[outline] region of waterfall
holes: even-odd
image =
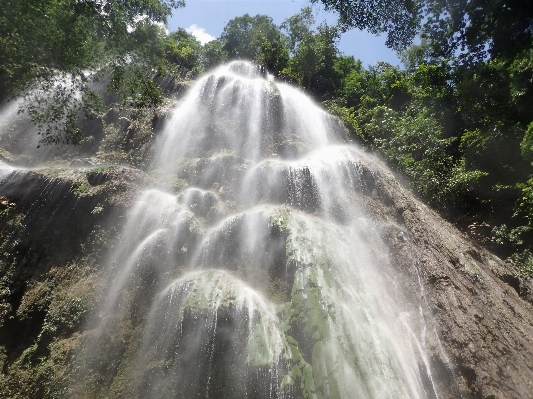
[[[296,88],[276,80],[249,62],[234,62],[213,70],[188,88],[187,95],[167,100],[153,115],[138,118],[113,106],[84,128],[86,137],[80,146],[37,146],[38,138],[27,114],[17,115],[17,102],[0,104],[0,362],[0,398],[282,398],[286,399],[532,397],[532,280],[517,273],[516,266],[497,258],[414,197],[379,159],[352,144],[343,125]]]
[[[96,397],[105,392],[112,397],[181,398],[438,398],[425,350],[424,321],[418,304],[409,302],[405,284],[388,254],[379,225],[366,214],[358,198],[373,191],[372,173],[364,165],[375,161],[352,144],[346,144],[346,133],[340,124],[298,89],[265,76],[257,66],[239,61],[220,67],[199,80],[175,108],[155,141],[149,173],[156,183],[144,191],[130,211],[120,241],[108,258],[109,286],[105,300],[89,323],[92,333],[78,357],[82,367],[79,390]]]

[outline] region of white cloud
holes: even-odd
[[[185,30],[195,36],[198,41],[203,45],[208,42],[216,39],[215,38],[215,37],[206,32],[205,32],[204,28],[202,28],[195,24],[194,24]]]

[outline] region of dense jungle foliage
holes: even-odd
[[[311,7],[305,8],[278,26],[266,15],[244,15],[228,22],[220,38],[203,45],[183,29],[167,34],[164,24],[172,9],[185,5],[181,0],[86,0],[0,0],[0,87],[12,96],[25,96],[25,109],[39,126],[44,143],[79,143],[83,138],[83,117],[93,117],[105,104],[94,88],[95,82],[107,81],[107,91],[117,94],[124,107],[145,112],[162,101],[161,77],[170,75],[177,79],[189,79],[229,59],[250,59],[279,78],[300,86],[345,123],[355,141],[384,158],[425,201],[500,255],[514,262],[521,276],[532,276],[533,270],[533,3],[519,0],[485,2],[481,0],[332,1],[321,0],[326,8],[339,13],[339,24],[316,23]],[[404,67],[380,63],[367,68],[358,60],[339,52],[337,45],[341,32],[354,27],[387,34],[387,45],[399,51]],[[419,44],[412,44],[416,35]]]

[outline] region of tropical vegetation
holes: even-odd
[[[107,90],[115,94],[123,107],[143,112],[162,102],[163,94],[158,79],[169,75],[177,79],[189,79],[229,59],[250,59],[280,79],[298,85],[344,122],[353,140],[384,158],[422,199],[502,256],[515,263],[520,276],[533,275],[533,70],[533,5],[520,0],[472,1],[417,0],[357,2],[321,0],[325,7],[338,13],[339,24],[316,23],[311,8],[307,7],[278,26],[266,15],[244,15],[229,21],[219,38],[203,45],[184,29],[167,34],[164,23],[173,9],[185,5],[181,0],[16,0],[0,0],[0,85],[4,92],[25,97],[25,109],[39,126],[43,143],[79,143],[83,138],[83,122],[105,104],[95,86],[96,82],[106,82]],[[340,53],[337,46],[340,34],[351,27],[387,34],[387,45],[399,52],[404,67],[381,63],[365,68],[360,61]]]

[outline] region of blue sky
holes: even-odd
[[[173,16],[169,19],[169,30],[173,31],[181,27],[187,29],[198,37],[200,42],[219,37],[225,25],[232,19],[247,13],[253,16],[257,14],[265,14],[273,18],[274,22],[279,25],[287,18],[299,12],[304,7],[309,4],[307,0],[186,0],[186,7],[174,10]],[[385,47],[385,35],[377,37],[366,32],[352,30],[342,35],[339,45],[340,51],[347,55],[352,55],[357,59],[361,59],[365,68],[379,61],[384,61],[394,65],[401,65],[395,52]],[[336,21],[335,14],[327,13],[317,5],[312,5],[317,23],[327,20],[331,25]]]

